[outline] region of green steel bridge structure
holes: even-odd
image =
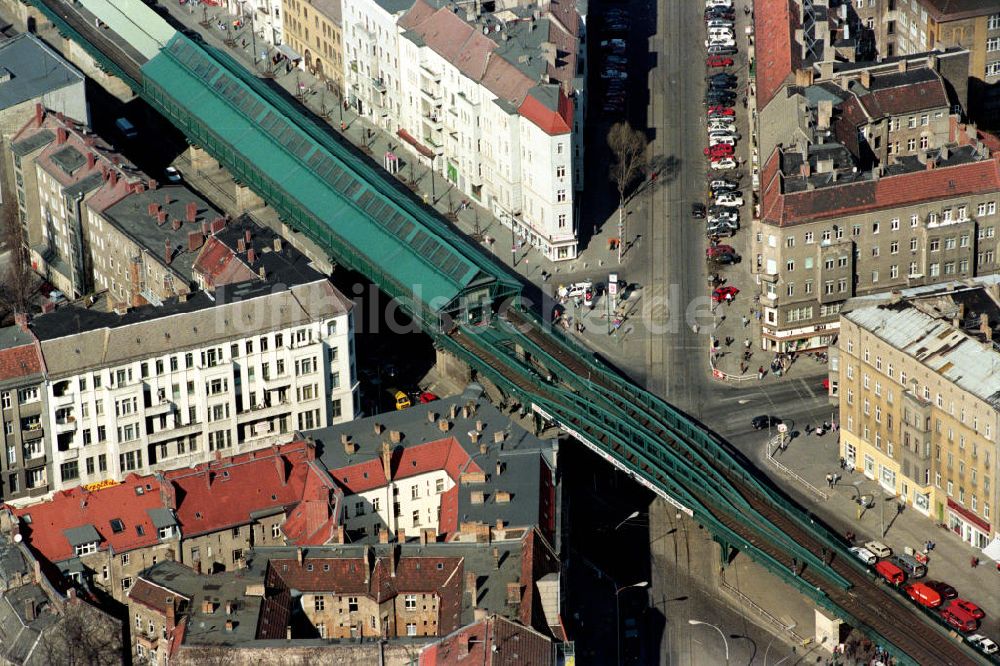
[[[740,551],[764,566],[828,613],[865,632],[903,664],[968,663],[976,659],[969,648],[950,639],[937,617],[924,613],[895,591],[882,589],[837,534],[781,492],[721,437],[600,362],[594,354],[562,335],[521,303],[522,282],[430,209],[414,199],[385,171],[340,143],[327,125],[226,54],[176,30],[140,0],[29,0],[64,36],[78,43],[107,72],[125,81],[137,94],[272,206],[284,221],[322,247],[336,262],[367,277],[406,309],[441,348],[462,359],[506,397],[566,431],[708,529],[722,547],[723,566]],[[94,27],[98,17],[108,29]]]

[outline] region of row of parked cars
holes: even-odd
[[[985,654],[996,654],[1000,649],[996,643],[984,635],[976,633],[986,612],[972,602],[960,597],[954,587],[941,581],[931,580],[921,580],[927,573],[926,565],[912,556],[905,554],[894,554],[889,547],[878,541],[869,541],[862,546],[850,548],[851,552],[866,565],[874,567],[876,574],[889,583],[902,589],[911,600],[921,606],[938,612],[945,623],[966,636],[967,641]]]
[[[625,110],[627,95],[626,88],[628,59],[626,38],[630,23],[628,11],[622,7],[610,7],[605,10],[603,17],[603,30],[605,39],[600,42],[602,65],[600,76],[605,88],[605,94],[602,102],[605,114],[618,114]]]

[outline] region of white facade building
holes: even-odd
[[[383,128],[400,136],[401,144],[439,175],[441,191],[450,186],[491,211],[506,226],[513,229],[519,247],[529,244],[553,261],[576,258],[578,226],[573,203],[583,181],[582,119],[584,71],[579,36],[583,24],[575,8],[551,5],[541,12],[516,7],[491,14],[459,16],[456,7],[433,0],[399,3],[392,0],[361,0],[344,7],[345,73],[351,104]]]
[[[252,25],[256,38],[261,41],[257,43],[258,54],[267,46],[273,47],[283,44],[283,16],[281,0],[227,0],[227,7],[230,14],[245,22]]]
[[[358,412],[351,303],[324,278],[278,291],[270,284],[217,289],[214,302],[202,292],[174,305],[119,315],[62,309],[31,322],[46,365],[46,387],[51,433],[46,433],[46,448],[51,460],[50,490],[121,479],[131,472],[142,474],[209,461],[219,453],[227,456],[293,440],[295,432],[352,420]],[[72,333],[76,320],[84,330]]]

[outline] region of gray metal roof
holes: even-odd
[[[0,75],[7,79],[0,81],[0,109],[5,109],[39,97],[67,86],[83,82],[83,75],[32,34],[24,34],[7,41],[0,43]]]
[[[168,509],[159,508],[155,509],[147,509],[147,513],[154,526],[158,529],[168,527],[176,526],[177,522],[173,512]]]
[[[64,534],[71,545],[75,546],[98,542],[101,540],[101,536],[93,525],[89,524],[85,525],[62,530]]]
[[[87,159],[74,145],[66,145],[66,146],[53,152],[50,157],[51,161],[62,169],[67,174],[71,175],[78,169],[87,163]]]
[[[32,133],[27,137],[12,144],[12,150],[15,155],[22,156],[29,154],[49,144],[56,139],[55,133],[48,129],[44,129]]]
[[[864,305],[853,309],[843,316],[900,350],[966,391],[1000,409],[1000,354],[992,346],[988,349],[980,342],[945,320],[937,319],[922,311],[910,303],[904,301],[896,304]]]

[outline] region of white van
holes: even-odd
[[[734,39],[734,33],[731,29],[722,27],[716,27],[708,29],[707,33],[710,39],[715,38],[722,37],[730,39]]]
[[[865,548],[880,558],[889,558],[892,554],[892,550],[882,542],[873,540],[864,544]]]
[[[851,547],[850,550],[859,560],[870,566],[874,565],[877,561],[877,558],[874,553],[863,547]]]

